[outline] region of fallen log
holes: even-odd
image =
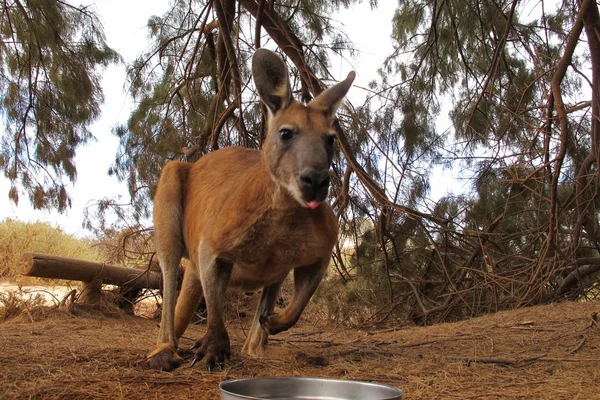
[[[99,281],[103,284],[107,284],[126,287],[128,289],[141,289],[145,288],[154,289],[160,289],[161,276],[158,272],[114,266],[105,264],[62,257],[39,253],[24,253],[17,269],[19,273],[26,276],[55,279],[74,280],[85,282]]]

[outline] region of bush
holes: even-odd
[[[20,315],[25,311],[30,312],[31,309],[42,306],[44,303],[44,298],[40,293],[32,295],[19,289],[18,291],[0,292],[0,322],[3,322],[13,317]]]
[[[88,242],[66,233],[59,228],[43,222],[29,223],[6,219],[0,223],[0,279],[21,282],[28,281],[14,271],[24,252],[36,252],[91,261],[101,261],[101,257],[96,249],[92,248]]]

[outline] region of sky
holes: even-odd
[[[68,191],[73,201],[72,207],[62,214],[47,211],[33,210],[27,197],[23,194],[17,207],[8,199],[9,183],[5,177],[0,176],[0,220],[11,218],[29,222],[42,221],[61,227],[65,232],[85,237],[86,232],[82,227],[85,208],[99,198],[120,196],[124,203],[129,198],[125,184],[119,183],[115,177],[108,176],[107,172],[114,159],[118,146],[118,140],[110,131],[115,125],[126,122],[133,107],[126,85],[125,69],[127,63],[132,61],[148,47],[148,41],[146,23],[151,15],[161,15],[169,9],[169,0],[101,0],[92,2],[84,1],[80,4],[92,4],[96,9],[103,24],[108,45],[120,53],[126,63],[105,68],[103,75],[103,87],[105,98],[101,116],[90,128],[96,140],[78,149],[75,160],[78,176],[74,185],[68,185]],[[338,60],[333,69],[340,72],[339,79],[343,79],[350,70],[357,70],[355,86],[364,87],[377,76],[377,70],[385,59],[392,51],[391,22],[396,6],[395,1],[380,1],[377,10],[371,10],[367,1],[331,17],[340,22],[359,52],[355,60]],[[433,185],[432,197],[441,196],[449,190],[451,185],[448,173],[440,170],[438,184]],[[356,87],[350,91],[357,92]]]

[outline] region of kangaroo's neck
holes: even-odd
[[[257,239],[265,243],[274,239],[270,232],[277,227],[288,225],[291,220],[298,221],[297,213],[302,212],[300,204],[291,197],[285,188],[273,178],[264,159],[262,153],[260,159],[246,168],[239,180],[239,184],[227,202],[229,206],[224,212],[228,215],[234,215],[240,218],[225,219],[221,231],[225,233],[218,241],[219,252],[226,254],[233,260],[238,256],[240,251],[256,244]]]

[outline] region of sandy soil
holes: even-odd
[[[557,304],[499,313],[464,322],[398,330],[361,331],[317,322],[308,313],[291,331],[272,337],[269,356],[259,359],[246,358],[239,353],[252,315],[228,322],[233,354],[231,362],[210,375],[201,363],[191,369],[186,365],[170,373],[148,370],[144,356],[153,348],[158,330],[157,322],[116,312],[101,313],[78,306],[25,309],[23,313],[0,324],[0,399],[219,399],[219,382],[227,379],[254,376],[299,376],[326,377],[378,382],[398,386],[406,391],[405,399],[600,399],[600,331],[595,313],[600,311],[599,302]],[[180,345],[189,347],[205,330],[204,325],[194,325],[188,329]]]

